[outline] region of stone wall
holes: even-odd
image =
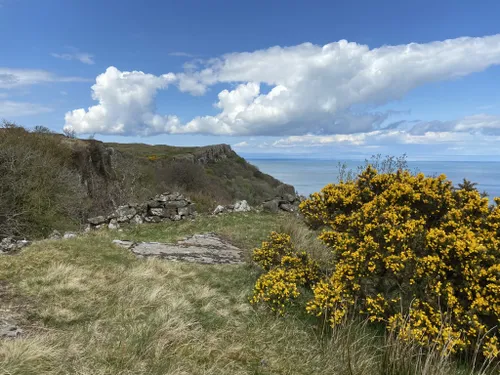
[[[156,196],[148,201],[140,204],[130,204],[118,207],[115,211],[106,216],[99,216],[88,219],[88,223],[87,230],[96,229],[107,227],[110,229],[118,229],[120,225],[126,223],[136,224],[149,223],[155,223],[167,221],[176,221],[194,217],[195,213],[195,204],[179,193],[166,192]]]

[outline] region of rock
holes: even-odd
[[[213,215],[215,215],[225,212],[225,210],[226,210],[224,206],[220,205],[218,205],[213,212]]]
[[[288,203],[283,203],[285,204],[280,204],[279,207],[282,210],[289,212],[295,212],[297,207],[292,204]]]
[[[136,214],[137,212],[135,208],[127,206],[121,206],[115,211],[117,216],[116,218],[119,223],[128,221],[133,218]]]
[[[165,207],[168,208],[179,208],[186,207],[189,203],[185,200],[176,200],[174,201],[169,201],[165,203]]]
[[[118,220],[116,219],[111,219],[108,225],[108,229],[111,230],[115,230],[119,229],[119,227]]]
[[[145,222],[150,223],[157,223],[161,222],[161,218],[158,216],[146,216],[144,219]]]
[[[142,224],[143,224],[144,220],[143,220],[142,216],[138,215],[136,215],[129,221],[132,223],[137,225]]]
[[[262,207],[264,211],[270,212],[273,213],[278,213],[279,211],[279,204],[278,200],[274,200],[267,201],[263,203]]]
[[[6,237],[0,241],[0,254],[5,254],[11,252],[17,251],[30,244],[30,241],[24,240],[16,240],[11,237]]]
[[[213,264],[224,264],[243,263],[242,251],[238,248],[219,238],[212,233],[198,234],[180,241],[175,244],[151,242],[144,242],[130,245],[130,241],[122,241],[123,245],[114,241],[117,245],[130,248],[132,252],[138,256],[143,257],[151,256],[176,261],[182,261]]]
[[[188,216],[190,213],[190,211],[188,207],[182,207],[177,209],[178,213],[181,217],[183,217]]]
[[[89,221],[87,222],[93,225],[98,225],[103,223],[107,221],[107,219],[103,216],[98,216],[96,217],[90,218],[86,221]]]
[[[150,208],[157,208],[161,207],[162,204],[163,203],[156,200],[152,200],[147,202],[147,207]]]
[[[51,234],[50,234],[48,238],[52,240],[57,240],[62,238],[62,236],[60,232],[56,230],[53,230]]]
[[[172,220],[175,221],[177,221],[182,220],[182,216],[178,214],[177,214],[173,216],[172,215]]]
[[[242,200],[235,203],[233,211],[236,212],[247,212],[251,211],[251,207],[248,204],[246,200]]]
[[[123,247],[127,249],[130,249],[134,244],[134,242],[133,241],[125,240],[113,240],[112,243],[118,246]]]
[[[84,228],[84,233],[89,233],[92,229],[91,225],[89,224],[87,224]]]
[[[296,200],[296,196],[292,194],[284,194],[283,197],[283,199],[290,203],[292,203]]]
[[[0,338],[15,338],[21,335],[23,331],[18,327],[15,325],[3,322],[4,323],[0,322]]]
[[[63,236],[63,239],[67,239],[76,238],[77,236],[78,235],[72,232],[65,232]]]

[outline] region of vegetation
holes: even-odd
[[[255,285],[254,302],[265,301],[282,314],[302,292],[310,298],[299,301],[311,315],[324,318],[332,328],[354,318],[364,317],[371,322],[379,322],[399,340],[446,357],[459,352],[483,364],[483,369],[495,364],[500,353],[498,327],[500,316],[500,198],[495,198],[496,206],[490,207],[488,198],[482,196],[471,183],[466,181],[455,189],[445,176],[429,177],[402,169],[380,174],[370,165],[355,178],[328,185],[319,193],[314,194],[301,204],[301,211],[312,228],[323,228],[319,237],[332,251],[333,262],[320,278],[315,261],[302,252],[298,252],[286,234],[272,233],[270,239],[254,252],[254,258],[267,272],[261,276]]]
[[[38,238],[48,235],[53,229],[64,230],[77,229],[88,217],[107,213],[121,204],[144,201],[158,193],[170,190],[180,191],[196,202],[198,211],[206,212],[212,210],[218,204],[229,204],[245,198],[252,206],[278,194],[281,183],[270,176],[262,173],[239,156],[227,146],[189,147],[153,146],[141,144],[106,144],[92,139],[84,140],[75,138],[73,134],[62,135],[53,133],[47,128],[39,126],[30,131],[6,121],[0,129],[0,228],[0,238],[11,235]]]

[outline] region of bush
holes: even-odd
[[[329,276],[317,280],[306,280],[315,296],[305,306],[309,313],[326,318],[333,327],[352,315],[363,316],[374,322],[382,322],[390,331],[397,332],[400,339],[411,341],[428,348],[434,347],[449,353],[479,351],[488,359],[498,357],[500,348],[497,327],[500,317],[500,198],[495,198],[495,207],[472,186],[455,189],[445,176],[427,177],[400,169],[394,172],[379,174],[373,167],[369,166],[354,179],[328,185],[319,193],[314,194],[299,206],[310,226],[324,229],[319,237],[332,251],[334,263]],[[267,278],[279,279],[286,284],[289,280],[282,276],[268,274]]]

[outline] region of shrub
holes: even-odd
[[[301,204],[301,210],[312,225],[323,225],[328,228],[319,237],[332,249],[337,260],[332,276],[313,287],[314,299],[306,306],[309,312],[319,315],[326,315],[333,326],[352,310],[368,316],[370,320],[384,322],[388,327],[399,330],[401,337],[417,341],[421,345],[436,344],[453,352],[466,349],[473,350],[479,343],[486,357],[498,356],[498,334],[496,329],[500,316],[500,257],[498,251],[500,243],[500,199],[495,199],[496,207],[489,207],[488,198],[483,198],[475,188],[455,189],[445,176],[430,177],[401,170],[392,173],[380,174],[369,165],[355,180],[328,186]]]
[[[251,303],[265,302],[271,305],[272,310],[283,315],[287,307],[300,295],[300,287],[308,286],[313,283],[318,279],[319,273],[318,267],[316,263],[310,259],[306,253],[302,251],[298,251],[294,248],[289,235],[280,233],[272,232],[268,241],[263,242],[261,248],[255,249],[253,255],[253,260],[268,272],[260,276],[255,285],[254,292]]]
[[[400,169],[392,172],[380,174],[369,165],[356,178],[328,185],[301,204],[300,208],[310,226],[323,229],[319,238],[331,249],[334,263],[329,276],[318,279],[299,280],[301,285],[310,285],[314,296],[305,306],[309,313],[326,318],[333,327],[351,315],[364,316],[373,322],[380,322],[403,339],[428,348],[433,347],[448,353],[480,351],[488,359],[499,356],[498,327],[500,315],[500,198],[495,198],[495,207],[471,185],[455,189],[445,176],[429,177]],[[255,254],[266,253],[264,266],[270,271],[257,282],[256,293],[263,285],[271,302],[279,293],[265,282],[282,283],[293,298],[295,291],[290,285],[295,281],[287,275],[265,265],[269,263],[276,264],[276,253],[285,258],[286,254],[273,243],[256,250]]]

